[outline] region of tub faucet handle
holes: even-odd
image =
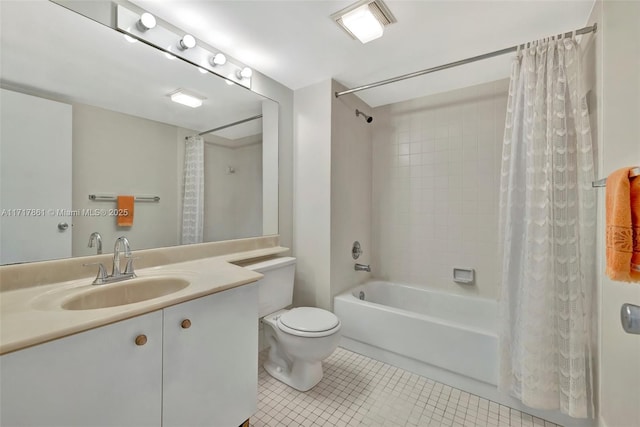
[[[356,272],[357,271],[360,271],[371,272],[371,270],[370,265],[360,264],[361,263],[356,263],[354,268]]]

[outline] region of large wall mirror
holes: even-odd
[[[278,103],[141,42],[125,37],[120,33],[50,1],[1,1],[1,68],[0,207],[2,211],[0,263],[5,264],[96,254],[96,246],[87,247],[91,233],[101,233],[104,253],[111,252],[115,238],[125,234],[134,250],[181,244],[185,167],[185,139],[215,128],[224,128],[204,135],[204,198],[198,202],[204,204],[204,242],[277,234],[277,139]],[[201,107],[193,108],[172,102],[170,94],[181,88],[205,97]],[[118,219],[118,196],[136,196],[131,226]]]

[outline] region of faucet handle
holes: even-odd
[[[99,284],[104,284],[106,281],[108,277],[106,269],[103,264],[99,262],[94,262],[96,263],[84,263],[81,265],[85,266],[89,266],[98,265],[98,272],[96,277],[92,284],[96,285]]]
[[[132,278],[136,276],[134,271],[133,260],[142,258],[141,257],[125,256],[125,258],[127,261],[125,269],[123,274],[128,275],[132,275]]]

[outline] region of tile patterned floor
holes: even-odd
[[[420,427],[433,426],[480,427],[559,427],[552,423],[497,403],[341,348],[339,348],[324,363],[324,378],[318,385],[306,393],[299,392],[272,378],[261,366],[267,352],[260,353],[258,411],[251,419],[251,427],[275,427],[294,426],[313,427],[322,426]]]

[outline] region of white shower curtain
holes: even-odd
[[[502,159],[500,205],[502,273],[500,352],[500,387],[533,408],[558,410],[573,417],[583,418],[593,416],[592,345],[594,339],[595,251],[595,193],[591,186],[594,176],[594,161],[587,105],[585,101],[579,49],[574,39],[539,41],[526,48],[513,64],[509,93]]]
[[[183,202],[181,244],[200,243],[203,241],[204,219],[204,142],[202,137],[198,136],[187,137],[185,149],[184,164],[184,191]]]

